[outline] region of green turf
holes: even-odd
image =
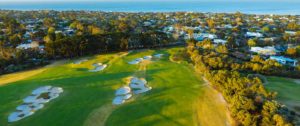
[[[82,126],[89,115],[94,110],[106,105],[111,104],[115,90],[125,84],[124,78],[128,77],[136,73],[139,66],[126,64],[127,62],[135,58],[156,53],[160,53],[169,54],[181,48],[171,48],[173,49],[151,50],[131,53],[124,57],[120,57],[116,54],[97,55],[93,57],[89,57],[90,60],[79,65],[74,65],[71,60],[64,64],[49,68],[41,73],[29,78],[0,86],[0,126]],[[139,95],[129,102],[116,107],[115,106],[104,125],[119,126],[149,125],[170,126],[182,125],[187,126],[192,126],[198,123],[195,117],[196,110],[193,106],[195,101],[201,97],[203,93],[203,82],[200,77],[196,76],[192,67],[185,63],[181,64],[170,62],[167,56],[162,59],[151,63],[147,65],[146,78],[150,85],[153,89],[147,93]],[[22,103],[22,99],[30,94],[33,89],[45,85],[59,86],[64,89],[64,93],[58,98],[46,104],[44,109],[38,111],[33,115],[13,123],[7,123],[8,114],[14,111],[16,107]],[[104,71],[95,73],[86,72],[89,69],[93,69],[92,64],[98,62],[108,63],[108,67]]]
[[[265,87],[271,91],[273,91],[277,92],[277,100],[285,105],[299,114],[300,114],[300,81],[296,79],[292,79],[280,77],[267,77],[268,82]]]

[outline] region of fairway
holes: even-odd
[[[212,89],[203,81],[201,76],[197,75],[190,64],[184,63],[174,63],[169,60],[169,55],[182,48],[178,47],[169,49],[134,51],[130,53],[125,52],[91,56],[87,57],[88,61],[78,64],[73,64],[76,59],[31,71],[16,74],[19,79],[15,79],[16,75],[13,74],[0,77],[2,80],[10,80],[0,85],[0,126],[83,126],[103,125],[114,126],[151,126],[155,125],[162,126],[182,126],[209,125],[209,122],[214,122],[210,125],[222,126],[228,124],[227,110],[224,104],[216,92]],[[10,113],[14,111],[17,106],[22,103],[22,99],[30,94],[31,90],[46,85],[62,87],[64,91],[61,96],[46,104],[44,109],[38,111],[33,115],[13,123],[7,123],[7,118]],[[115,90],[126,84],[126,78],[133,76],[144,76],[152,90],[142,94],[136,95],[128,101],[120,105],[112,105],[112,101],[115,96]],[[153,55],[159,53],[164,54],[163,58],[138,65],[131,65],[127,63],[133,59],[149,55]],[[87,72],[95,67],[91,65],[99,62],[107,64],[107,68],[99,72]],[[33,74],[27,74],[28,72]]]
[[[299,115],[300,115],[300,80],[298,79],[294,79],[279,77],[268,77],[268,84],[265,85],[267,89],[271,90],[269,91],[274,91],[278,93],[277,96],[278,101],[282,103],[292,110],[296,112]],[[298,117],[298,121],[300,121],[299,118],[299,116]]]

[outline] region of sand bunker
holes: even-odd
[[[121,104],[125,102],[125,100],[128,100],[132,96],[130,87],[126,86],[119,88],[116,92],[115,94],[116,96],[113,101],[113,104],[117,105]]]
[[[130,81],[130,84],[129,85],[132,89],[134,94],[138,94],[146,92],[152,89],[152,88],[147,86],[147,81],[145,79],[141,78],[141,79],[134,77],[132,77]]]
[[[93,70],[89,70],[89,72],[96,72],[104,70],[107,66],[106,64],[98,63],[92,65],[96,68]]]
[[[21,105],[16,107],[16,111],[10,114],[8,118],[8,122],[13,122],[17,121],[34,114],[34,112],[43,108],[44,108],[44,104],[58,97],[61,92],[62,94],[63,90],[63,89],[59,87],[45,86],[41,87],[40,87],[32,91],[32,94],[23,99],[23,102],[25,102]]]
[[[142,59],[147,60],[151,60],[152,58],[152,56],[144,56],[144,58]]]
[[[156,58],[160,58],[164,55],[162,54],[155,54],[154,57]]]
[[[131,64],[138,64],[143,61],[143,58],[138,58],[136,59],[127,63]]]
[[[89,60],[85,59],[80,59],[82,60],[78,60],[73,63],[74,64],[80,64]]]
[[[151,60],[154,56],[156,58],[160,58],[164,55],[162,54],[156,54],[152,57],[151,55],[145,56],[143,58],[139,58],[132,60],[134,61],[127,62],[130,64],[138,64],[144,60]]]
[[[148,91],[152,89],[151,87],[147,86],[147,81],[143,78],[131,77],[133,78],[130,78],[129,86],[125,86],[118,89],[115,94],[116,94],[116,97],[114,98],[112,103],[115,105],[119,105],[125,103],[125,101],[131,98],[133,93],[135,95],[143,93]]]

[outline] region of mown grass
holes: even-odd
[[[298,115],[300,115],[300,81],[299,79],[294,79],[279,77],[267,77],[268,82],[265,86],[268,90],[277,92],[277,100],[288,107],[290,109],[296,112]],[[297,118],[298,121],[300,125],[300,116]]]
[[[276,91],[277,93],[277,99],[281,102],[282,102],[287,105],[292,107],[293,105],[294,107],[296,106],[300,107],[300,80],[294,79],[285,78],[281,77],[268,77],[267,80],[268,80],[268,84],[265,85],[267,89],[271,90],[272,91]],[[300,110],[299,111],[300,113]]]
[[[89,61],[76,65],[72,64],[73,60],[68,61],[64,64],[58,65],[54,67],[49,67],[42,72],[18,81],[4,84],[0,86],[0,126],[72,126],[93,125],[93,122],[85,123],[93,114],[92,120],[105,118],[103,125],[120,126],[148,125],[171,126],[181,125],[186,126],[200,125],[199,121],[197,104],[207,104],[204,106],[210,106],[217,103],[198,100],[204,97],[210,97],[203,94],[206,88],[202,79],[194,73],[193,68],[186,63],[181,64],[170,62],[167,56],[160,60],[154,61],[146,65],[146,71],[143,75],[153,89],[145,94],[138,95],[128,102],[119,106],[110,106],[113,98],[115,90],[125,84],[125,78],[134,75],[139,70],[139,65],[130,65],[126,62],[136,58],[157,53],[169,54],[181,48],[171,48],[173,49],[151,50],[134,52],[120,58],[121,53],[117,54],[112,54],[100,55],[89,57]],[[64,89],[64,93],[58,98],[46,104],[44,109],[37,111],[34,115],[13,123],[7,123],[8,114],[14,111],[16,107],[22,103],[22,99],[30,94],[33,89],[45,85],[59,86]],[[107,63],[108,67],[103,71],[95,73],[86,72],[89,69],[93,69],[92,64],[98,62]],[[226,112],[226,110],[222,110],[210,107],[207,115],[212,117],[216,114]],[[12,76],[6,76],[1,79],[8,79]],[[104,108],[109,108],[109,111],[102,111]],[[221,121],[219,125],[225,125]],[[206,115],[204,113],[199,115]],[[106,114],[110,115],[104,116]]]

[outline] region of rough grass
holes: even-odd
[[[170,54],[181,48],[171,48],[173,49],[153,50],[149,50],[131,53],[126,56],[126,53],[100,55],[89,57],[89,61],[83,63],[78,65],[72,64],[73,60],[68,61],[64,64],[53,67],[42,68],[44,71],[22,79],[6,83],[0,86],[0,125],[3,126],[61,126],[89,126],[95,125],[128,126],[141,125],[145,126],[149,125],[170,126],[182,125],[189,126],[208,123],[199,123],[200,118],[207,118],[203,116],[209,116],[208,122],[213,122],[217,125],[225,125],[223,121],[218,121],[214,122],[215,120],[226,120],[224,116],[216,116],[216,118],[211,118],[225,111],[218,106],[219,102],[214,102],[215,97],[208,95],[206,91],[210,92],[204,85],[203,79],[195,74],[192,67],[185,63],[181,64],[170,62],[167,56],[162,59],[140,65],[129,65],[127,62],[135,58],[156,53]],[[17,106],[21,104],[24,97],[28,96],[33,89],[45,85],[49,85],[62,87],[64,91],[60,97],[46,104],[44,109],[38,111],[33,115],[17,122],[8,124],[7,119],[9,113],[13,112]],[[147,93],[138,95],[128,102],[119,106],[115,106],[111,105],[116,88],[117,89],[126,83],[126,78],[135,74],[145,77],[149,84],[153,89]],[[93,73],[87,71],[93,68],[92,64],[98,62],[106,63],[108,66],[104,71]],[[2,76],[2,79],[12,79],[14,75]],[[200,111],[196,104],[202,105],[204,111]],[[143,72],[136,72],[140,70]]]

